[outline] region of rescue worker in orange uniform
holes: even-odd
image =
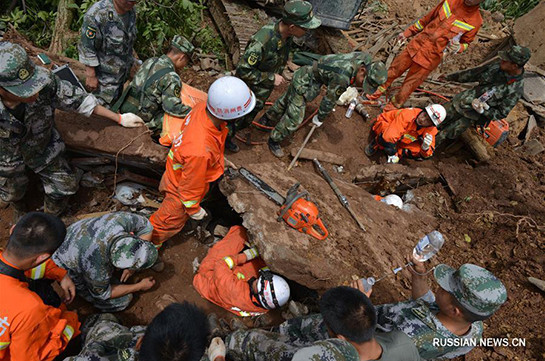
[[[366,155],[371,156],[375,153],[377,149],[382,149],[388,157],[388,163],[397,163],[403,157],[422,159],[428,158],[432,156],[435,148],[435,137],[438,132],[437,127],[446,117],[446,110],[442,105],[436,104],[431,104],[424,109],[416,108],[409,108],[392,110],[379,115],[372,128],[374,134],[374,138],[365,150]]]
[[[207,214],[200,204],[209,189],[211,183],[219,179],[224,174],[224,151],[226,138],[228,133],[227,122],[232,122],[252,111],[255,106],[255,96],[244,82],[236,77],[226,76],[217,80],[210,86],[207,102],[197,104],[187,116],[178,136],[174,139],[167,158],[166,169],[160,184],[160,191],[166,194],[160,207],[150,218],[153,228],[151,241],[155,244],[159,245],[181,231],[189,217],[200,222]]]
[[[66,347],[71,340],[80,333],[77,315],[73,312],[69,312],[49,284],[45,283],[44,278],[58,281],[65,294],[64,302],[70,303],[75,295],[75,286],[65,270],[58,267],[50,258],[53,253],[63,242],[66,231],[65,225],[58,217],[38,212],[30,212],[21,218],[12,230],[6,249],[0,255],[0,287],[2,294],[0,298],[0,361],[49,361],[55,359]]]
[[[255,316],[268,312],[268,310],[281,307],[288,302],[290,295],[290,289],[286,281],[281,276],[273,275],[259,255],[257,249],[248,247],[248,238],[245,228],[241,226],[233,226],[223,239],[214,245],[203,260],[193,281],[193,285],[202,297],[222,307],[239,316]]]
[[[378,99],[398,77],[408,70],[406,77],[399,91],[386,106],[385,110],[389,110],[402,107],[411,94],[428,76],[442,62],[443,56],[461,53],[467,49],[469,45],[475,38],[483,22],[480,12],[480,3],[484,0],[443,0],[436,7],[398,36],[398,40],[402,41],[414,36],[407,46],[393,61],[388,71],[388,80],[373,94],[367,97],[373,100]]]

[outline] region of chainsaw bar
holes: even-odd
[[[270,199],[282,207],[286,199],[261,179],[250,171],[240,166],[239,171],[243,178],[244,178],[251,184],[263,193]]]

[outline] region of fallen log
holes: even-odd
[[[491,157],[483,140],[482,137],[478,136],[473,129],[468,129],[461,135],[460,139],[467,145],[469,149],[475,156],[478,161],[483,162],[489,161]]]
[[[377,194],[385,191],[389,193],[405,191],[409,189],[413,189],[426,184],[439,182],[440,178],[440,174],[437,170],[430,168],[411,167],[399,164],[388,164],[386,165],[372,165],[361,169],[354,179],[354,183],[361,186],[370,193]]]
[[[299,156],[300,159],[305,159],[309,160],[318,159],[319,161],[323,161],[329,163],[341,165],[346,163],[346,158],[332,153],[316,150],[308,149],[304,148]],[[292,148],[291,154],[294,158],[299,149]]]

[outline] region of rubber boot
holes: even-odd
[[[367,145],[365,149],[365,153],[368,157],[372,156],[376,153],[377,149],[376,148],[376,144],[375,140],[372,140],[370,144]]]
[[[69,197],[63,197],[59,199],[50,197],[51,196],[46,195],[44,198],[44,213],[47,213],[55,216],[59,216],[66,210],[68,203]]]
[[[234,142],[232,137],[229,137],[226,139],[225,148],[228,150],[233,153],[236,153],[240,151],[240,150],[239,146],[235,143]]]
[[[284,155],[284,153],[279,143],[274,141],[270,138],[269,138],[267,143],[270,151],[271,151],[274,156],[278,158],[282,158]]]
[[[272,129],[272,125],[270,120],[264,115],[256,122],[259,125],[254,125],[257,129],[263,132],[270,132]]]

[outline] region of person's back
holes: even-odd
[[[64,238],[65,228],[61,220],[56,217],[42,213],[31,212],[21,218],[13,230],[5,250],[0,256],[0,288],[2,292],[0,299],[0,308],[2,312],[0,323],[0,359],[4,361],[51,361],[61,353],[71,339],[79,334],[79,322],[75,313],[67,311],[63,303],[58,308],[44,304],[44,300],[53,303],[61,303],[49,297],[53,290],[47,287],[29,289],[30,279],[37,280],[44,277],[59,281],[67,295],[64,299],[70,302],[76,293],[73,284],[64,270],[57,267],[49,258]]]

